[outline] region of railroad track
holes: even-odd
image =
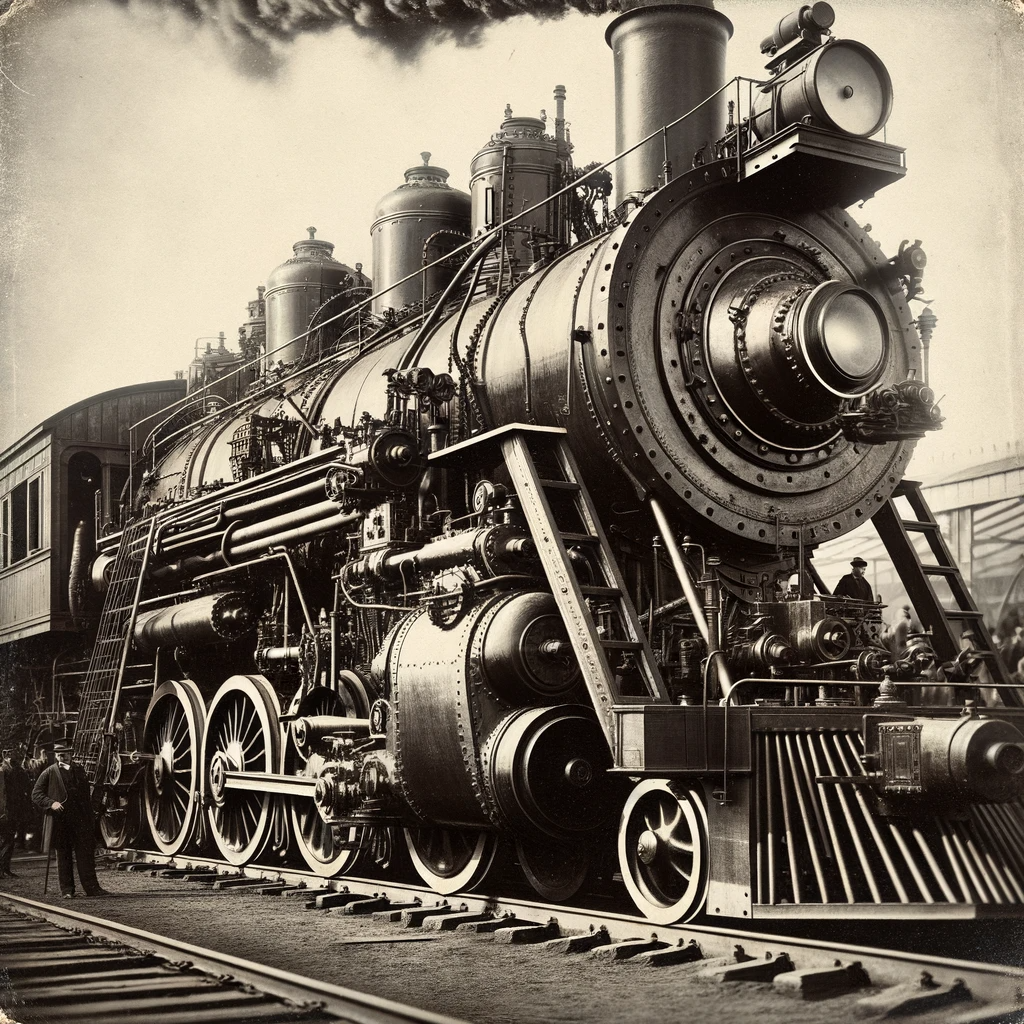
[[[0,966],[4,984],[0,997],[0,1021],[38,1024],[128,1024],[142,1020],[150,1024],[212,1024],[216,1022],[271,1024],[294,1022],[318,1024],[341,1020],[358,1024],[460,1024],[455,1019],[328,984],[83,913],[4,893],[0,898]]]
[[[119,868],[205,883],[209,887],[300,899],[309,909],[329,910],[348,915],[369,915],[396,928],[417,927],[441,932],[458,929],[492,934],[496,941],[562,953],[587,953],[593,959],[671,968],[683,975],[698,974],[712,982],[769,984],[781,995],[817,1000],[859,993],[854,1005],[857,1016],[867,1019],[900,1017],[954,1024],[1022,1024],[1024,1020],[1024,968],[793,936],[699,924],[655,927],[641,917],[477,893],[456,895],[444,901],[426,887],[365,878],[324,879],[309,872],[255,865],[235,869],[213,859],[131,853],[120,855]]]

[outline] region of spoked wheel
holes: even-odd
[[[233,865],[247,864],[260,854],[269,836],[273,796],[269,793],[228,788],[227,772],[273,773],[281,770],[281,752],[280,707],[276,693],[264,677],[237,675],[225,681],[215,695],[209,709],[203,748],[203,783],[209,800],[208,819],[215,843],[226,860]]]
[[[143,798],[139,786],[136,784],[126,791],[116,793],[109,803],[105,803],[99,822],[101,835],[106,848],[110,850],[119,850],[132,845],[136,842],[141,831],[142,821],[140,804]]]
[[[558,901],[569,899],[579,891],[587,877],[591,860],[590,854],[582,845],[562,843],[544,836],[517,837],[515,844],[516,855],[523,874],[536,893],[545,900]]]
[[[708,828],[706,811],[699,794],[686,786],[664,780],[651,779],[640,783],[632,792],[623,808],[618,839],[618,851],[621,874],[632,899],[646,917],[657,924],[669,924],[690,919],[702,909],[707,896],[708,878]]]
[[[143,736],[143,754],[149,761],[144,774],[144,804],[154,841],[160,852],[169,855],[177,854],[192,836],[200,800],[200,767],[204,720],[204,703],[198,687],[191,680],[163,682],[155,691],[147,712]]]
[[[429,827],[404,830],[407,847],[417,873],[436,892],[443,895],[470,890],[482,882],[492,864],[497,846],[497,836],[486,832]]]
[[[362,830],[354,827],[345,828],[328,824],[320,814],[312,797],[292,796],[290,802],[292,833],[301,856],[311,871],[322,877],[330,877],[352,869],[359,857],[359,849]],[[366,718],[369,708],[359,709],[334,691],[325,687],[316,687],[302,699],[296,710],[297,718],[322,715]],[[314,751],[305,757],[291,735],[288,744],[286,772],[318,779],[326,762],[322,756]]]

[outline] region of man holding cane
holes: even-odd
[[[90,798],[89,783],[84,769],[72,760],[72,748],[67,743],[59,741],[53,746],[56,762],[42,771],[36,781],[32,794],[33,803],[46,812],[52,832],[52,844],[56,851],[58,874],[62,897],[67,899],[75,896],[73,860],[77,860],[78,874],[86,895],[93,896],[109,895],[97,881],[94,854],[94,838],[95,820]]]

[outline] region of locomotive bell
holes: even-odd
[[[423,164],[405,170],[405,183],[387,194],[377,204],[371,229],[373,278],[378,295],[372,301],[372,311],[379,314],[386,308],[399,309],[411,303],[418,303],[447,286],[453,275],[454,269],[439,265],[401,284],[402,279],[420,270],[470,237],[470,197],[447,183],[449,172],[442,167],[430,165],[430,152],[423,152]]]

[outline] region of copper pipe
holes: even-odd
[[[997,873],[991,869],[992,865],[986,864],[985,859],[977,848],[977,844],[971,833],[969,826],[965,823],[957,823],[961,841],[971,858],[988,888],[993,900],[997,904],[1002,904],[1006,902],[1004,895],[1001,891],[1000,880]]]
[[[1019,862],[1013,849],[1006,844],[1005,837],[993,808],[985,805],[979,805],[974,808],[976,826],[986,840],[989,846],[994,847],[1003,859],[1004,863],[1000,870],[1000,874],[1005,883],[1004,888],[1011,902],[1024,902],[1024,889],[1019,883],[1014,870],[1020,871]],[[1010,892],[1011,887],[1015,892]]]
[[[763,735],[755,733],[753,737],[754,751],[754,795],[755,799],[754,818],[755,826],[754,830],[755,844],[755,903],[764,903],[764,862],[765,854],[762,827],[762,808],[764,785],[762,762]]]
[[[993,840],[1004,858],[1006,863],[1006,874],[1017,895],[1019,901],[1024,903],[1024,888],[1018,879],[1022,869],[1022,863],[1019,851],[1013,846],[1000,817],[996,812],[1003,809],[981,805],[974,809],[977,815],[985,815]]]
[[[952,837],[947,823],[936,817],[936,823],[940,833],[944,850],[952,868],[963,897],[961,902],[976,902],[973,892],[965,875],[952,841]]]
[[[984,883],[984,879],[980,877],[964,843],[963,839],[957,827],[957,823],[953,822],[949,826],[949,832],[952,843],[959,857],[961,864],[969,876],[982,903],[988,904],[993,902],[992,893]]]
[[[307,505],[272,518],[239,527],[229,534],[231,547],[279,532],[285,529],[301,526],[313,521],[327,518],[333,513],[340,514],[340,509],[337,503],[327,500],[314,505]],[[168,543],[163,546],[163,553],[170,554],[194,547],[215,545],[219,547],[224,537],[224,531],[219,532],[207,532]]]
[[[765,766],[767,805],[767,824],[769,891],[769,905],[776,905],[776,896],[775,831],[776,831],[774,791],[771,753],[768,736],[763,736],[763,747]]]
[[[896,870],[896,866],[875,821],[863,793],[857,789],[854,794],[870,832],[875,841],[889,876],[897,892],[900,902],[906,903],[910,902],[907,892]],[[846,775],[865,774],[859,759],[859,753],[855,749],[851,735],[847,733],[845,737],[854,763],[860,770],[859,774],[847,761],[838,737],[833,734],[833,739],[838,750]]]

